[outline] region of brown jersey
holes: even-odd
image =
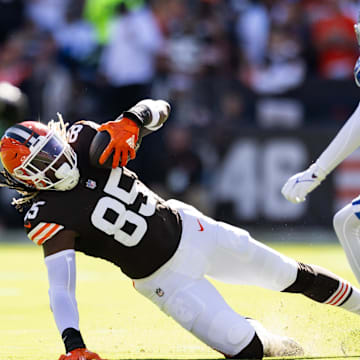
[[[51,240],[54,235],[64,230],[71,230],[77,233],[75,249],[88,255],[105,259],[120,267],[125,274],[134,279],[146,277],[152,273],[172,257],[178,246],[182,229],[180,217],[176,211],[168,207],[166,202],[145,186],[138,178],[136,174],[124,167],[119,167],[115,169],[108,169],[93,167],[89,160],[89,148],[92,140],[97,132],[92,122],[80,122],[73,125],[68,132],[68,141],[75,151],[77,155],[80,180],[77,186],[69,191],[40,191],[24,219],[24,225],[29,238],[39,245]]]

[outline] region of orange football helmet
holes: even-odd
[[[60,136],[56,132],[40,122],[28,121],[24,121],[7,129],[0,142],[0,158],[4,167],[9,174],[18,181],[26,185],[41,190],[69,190],[77,185],[79,178],[79,171],[77,168],[77,158],[76,154],[69,144]]]

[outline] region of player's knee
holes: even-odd
[[[201,301],[195,296],[191,292],[185,291],[178,291],[169,298],[165,303],[163,307],[163,311],[170,316],[186,329],[191,331],[194,323],[197,318],[203,311],[203,305]]]
[[[254,346],[257,344],[256,339],[251,343],[254,336],[254,329],[247,320],[232,310],[220,304],[217,306],[211,306],[213,300],[203,301],[203,297],[198,297],[195,292],[191,291],[191,287],[187,287],[179,290],[170,296],[164,304],[162,308],[165,313],[170,316],[186,329],[190,331],[196,336],[213,348],[224,354],[240,354],[244,351],[244,358],[258,358],[258,354],[260,353],[259,346]],[[252,351],[254,356],[248,356]]]
[[[358,236],[360,229],[360,198],[356,198],[352,203],[347,205],[336,213],[333,219],[333,225],[338,238],[341,244],[345,249],[353,246],[351,243],[358,240]]]
[[[263,346],[257,334],[255,333],[252,339],[248,345],[238,353],[232,356],[225,355],[226,358],[233,359],[262,359],[264,354],[263,351]]]
[[[354,212],[352,207],[353,206],[349,204],[340,210],[334,215],[333,220],[333,224],[334,228],[337,233],[346,230],[347,227],[351,226],[351,221],[350,224],[348,220],[353,214],[354,216]]]

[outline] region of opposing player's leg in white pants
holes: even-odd
[[[345,252],[350,265],[359,283],[360,283],[360,197],[355,199],[349,204],[336,213],[333,220],[334,228],[336,232],[338,238]]]

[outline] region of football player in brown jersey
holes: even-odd
[[[228,358],[260,358],[268,356],[300,355],[303,350],[293,339],[268,332],[259,322],[236,313],[225,301],[218,291],[205,276],[228,283],[254,285],[277,291],[300,293],[315,301],[336,306],[360,315],[360,291],[341,278],[318,266],[300,263],[256,241],[246,230],[212,219],[191,206],[176,200],[165,201],[153,192],[132,172],[126,168],[127,162],[135,157],[143,136],[159,129],[167,119],[171,108],[166,101],[146,99],[138,103],[115,120],[101,125],[87,121],[77,122],[67,130],[61,117],[47,125],[36,122],[23,122],[8,128],[1,140],[0,157],[5,169],[2,175],[2,185],[18,190],[23,195],[14,202],[18,208],[27,208],[24,220],[24,226],[30,240],[43,247],[48,274],[50,302],[56,324],[64,342],[66,355],[61,355],[60,360],[100,359],[100,356],[87,350],[79,328],[79,316],[75,293],[75,250],[115,263],[133,281],[135,289],[154,303],[163,311],[202,341]],[[72,206],[65,209],[64,204],[71,202]]]

